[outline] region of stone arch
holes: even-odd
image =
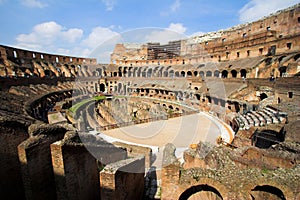
[[[174,76],[174,70],[172,68],[169,72],[169,77],[173,78]]]
[[[149,68],[147,72],[147,77],[152,77],[152,68]]]
[[[207,71],[206,73],[206,77],[212,77],[212,72],[211,71]]]
[[[277,199],[286,200],[286,198],[284,194],[279,188],[269,185],[259,185],[257,186],[251,190],[250,195],[252,199],[272,199],[276,198]]]
[[[132,70],[134,68],[131,67],[129,67],[128,72],[128,77],[132,77],[132,73],[133,75]]]
[[[175,77],[180,77],[180,76],[178,71],[175,72]]]
[[[198,71],[194,71],[193,73],[194,77],[197,77],[198,75]]]
[[[200,77],[204,78],[205,76],[204,71],[200,71],[199,73]]]
[[[99,76],[99,72],[97,71],[93,71],[92,74],[94,77],[97,76]]]
[[[149,67],[144,67],[144,70],[143,68],[141,75],[142,73],[142,77],[146,77],[147,75],[147,68]]]
[[[122,72],[122,67],[119,67],[118,70],[118,76],[121,77],[122,77],[123,73]]]
[[[231,77],[233,78],[237,78],[237,71],[233,69],[232,71],[231,69]]]
[[[279,63],[287,56],[282,56],[278,59]]]
[[[143,68],[139,67],[137,69],[136,77],[141,77],[141,73],[142,69]]]
[[[97,68],[96,71],[98,72],[99,76],[102,76],[103,69],[101,68]]]
[[[222,73],[222,78],[227,78],[228,76],[228,71],[227,70],[223,70]]]
[[[262,101],[264,99],[268,98],[268,95],[265,93],[261,93],[260,96],[260,100]]]
[[[118,93],[121,93],[122,89],[123,88],[122,83],[118,83]]]
[[[181,73],[181,77],[185,77],[185,73],[186,75],[185,71],[181,71],[180,75]]]
[[[166,69],[163,74],[163,77],[168,77],[168,71]]]
[[[117,77],[118,76],[118,72],[113,72],[113,77]]]
[[[104,92],[105,90],[105,85],[106,84],[102,83],[100,85],[100,92]]]
[[[193,186],[189,188],[180,195],[179,200],[196,199],[205,199],[209,200],[211,199],[218,200],[222,200],[223,198],[220,193],[217,189],[211,186],[206,184],[202,184],[202,185]]]
[[[241,69],[240,72],[241,77],[246,78],[247,76],[247,71],[245,69]]]
[[[159,66],[156,66],[153,71],[153,77],[157,77],[157,75],[158,77],[157,72],[159,68]]]
[[[192,77],[192,72],[191,71],[187,71],[186,75],[187,73],[187,77]]]
[[[159,68],[157,76],[159,77],[163,77],[163,67]]]
[[[219,70],[215,70],[214,73],[214,77],[219,77],[220,73],[220,71]]]
[[[287,67],[285,66],[281,66],[280,68],[279,66],[280,77],[283,77],[287,71]]]
[[[136,66],[133,70],[133,77],[137,77],[138,66],[137,68]]]
[[[294,57],[295,62],[296,61],[300,58],[300,54],[296,54]]]
[[[243,190],[248,191],[250,198],[251,196],[251,191],[255,189],[258,186],[271,186],[271,189],[277,189],[283,193],[285,199],[295,199],[295,196],[292,190],[287,186],[276,181],[272,180],[266,180],[265,176],[264,178],[261,178],[255,182],[251,183],[253,184],[246,185],[243,189]],[[260,187],[257,188],[260,189]]]

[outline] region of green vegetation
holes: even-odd
[[[73,113],[76,113],[77,110],[84,105],[90,102],[95,101],[106,99],[106,97],[104,96],[95,96],[95,97],[88,99],[86,99],[72,106],[69,110],[70,111]]]

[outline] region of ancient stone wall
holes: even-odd
[[[18,61],[15,63],[26,64],[30,64],[33,60],[40,61],[44,61],[52,63],[59,63],[57,62],[65,63],[69,63],[78,65],[89,64],[97,64],[97,63],[96,59],[86,58],[81,58],[69,56],[56,55],[26,50],[16,48],[2,45],[0,45],[1,58],[3,59],[7,59],[15,61]]]
[[[19,158],[21,165],[21,170],[25,193],[27,199],[53,199],[56,197],[55,190],[55,184],[53,170],[51,161],[51,157],[50,144],[63,138],[65,132],[65,128],[60,127],[50,126],[32,125],[30,130],[30,137],[18,146],[18,152]]]
[[[113,200],[116,199],[142,199],[143,195],[144,186],[145,164],[145,160],[143,156],[138,157],[120,161],[106,166],[100,173],[101,197],[103,199]]]
[[[1,176],[0,183],[0,195],[9,199],[24,199],[24,190],[22,182],[21,171],[21,165],[19,161],[18,154],[17,146],[29,137],[27,131],[28,125],[29,127],[29,122],[21,123],[20,122],[1,119],[0,132],[0,178]]]
[[[100,199],[100,184],[99,173],[106,164],[126,158],[126,152],[102,141],[95,140],[91,137],[89,141],[85,141],[85,145],[81,140],[77,132],[67,132],[65,138],[62,140],[51,144],[51,151],[53,168],[55,180],[57,199]],[[116,152],[108,159],[106,154],[112,154],[112,150]],[[88,137],[81,134],[81,138]],[[99,157],[103,158],[102,164]],[[91,152],[95,152],[94,156]]]

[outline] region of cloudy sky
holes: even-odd
[[[105,43],[122,42],[127,42],[122,36],[125,33],[130,32],[131,37],[134,36],[136,40],[128,42],[150,41],[151,42],[165,42],[166,38],[174,40],[183,35],[188,36],[195,35],[227,28],[243,23],[252,21],[276,11],[290,6],[295,4],[300,3],[300,0],[153,0],[149,1],[133,0],[22,0],[0,0],[0,23],[1,27],[0,36],[0,44],[44,52],[76,56],[87,57],[93,56],[93,52],[98,48]],[[140,30],[138,34],[133,31],[137,29]],[[103,56],[103,62],[107,62]],[[142,28],[147,31],[141,31]]]

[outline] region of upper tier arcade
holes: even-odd
[[[224,30],[220,30],[216,32],[207,33],[203,35],[196,36],[181,40],[169,42],[168,44],[150,43],[132,46],[127,44],[117,44],[111,57],[111,62],[118,65],[131,66],[143,66],[151,64],[167,65],[180,64],[196,64],[208,62],[219,62],[237,60],[245,58],[251,58],[261,56],[270,56],[279,55],[285,53],[293,53],[300,50],[299,36],[300,30],[300,4],[288,8],[277,12],[254,22],[240,25]]]

